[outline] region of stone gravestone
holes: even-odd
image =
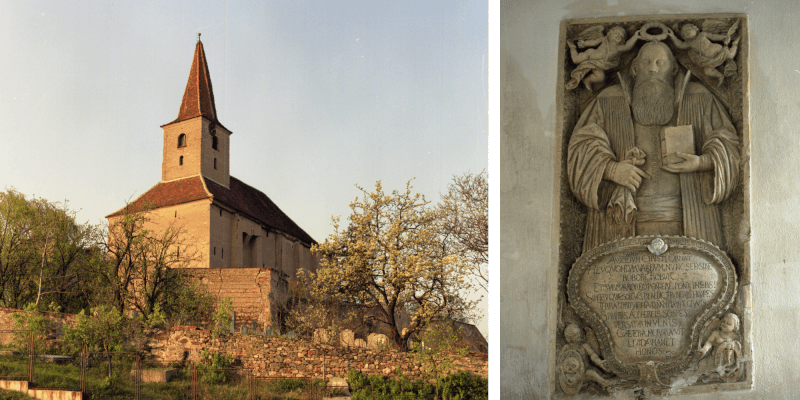
[[[354,347],[355,345],[355,341],[354,332],[351,330],[347,329],[340,331],[340,346],[345,347]]]
[[[275,335],[275,330],[272,325],[267,325],[265,329],[265,336],[270,337],[276,336]]]
[[[328,343],[329,341],[329,335],[327,330],[323,328],[318,328],[314,330],[313,335],[313,341],[319,343]]]
[[[557,314],[554,351],[556,387],[561,397],[589,393],[638,397],[752,388],[752,344],[750,340],[749,160],[748,73],[748,20],[744,13],[601,18],[562,21],[560,37],[557,132],[561,167],[557,169],[558,235],[554,240],[558,247]]]
[[[387,336],[383,334],[374,333],[370,333],[367,338],[367,347],[373,349],[383,349],[388,347],[389,341]]]

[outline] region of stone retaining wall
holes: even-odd
[[[154,360],[166,363],[185,361],[199,361],[202,351],[231,354],[235,359],[237,365],[253,370],[255,376],[283,376],[323,378],[323,367],[325,377],[346,376],[349,370],[356,369],[367,375],[381,374],[389,376],[396,376],[399,369],[408,377],[414,379],[420,376],[419,368],[407,353],[391,349],[383,350],[360,348],[346,348],[314,343],[303,340],[286,338],[270,338],[237,334],[227,335],[219,339],[213,338],[209,331],[195,328],[176,327],[167,331],[158,331],[151,335],[147,345]],[[458,362],[459,368],[483,377],[488,377],[488,358],[486,353],[473,353]]]
[[[76,326],[77,316],[73,314],[69,314],[52,312],[38,312],[38,314],[44,315],[48,322],[52,338],[59,338],[63,337],[63,326],[67,324],[72,327]],[[12,315],[17,313],[25,311],[16,309],[0,308],[0,345],[4,345],[10,343],[12,335],[8,330],[13,329],[13,322]]]

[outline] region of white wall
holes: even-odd
[[[748,14],[750,27],[750,98],[752,215],[753,327],[755,388],[750,391],[672,397],[676,399],[800,399],[800,252],[795,244],[800,234],[800,134],[800,40],[800,5],[798,1],[685,0],[654,2],[643,0],[565,1],[561,0],[514,1],[503,0],[501,4],[501,259],[501,387],[503,399],[549,398],[552,384],[550,350],[553,328],[547,315],[554,315],[555,305],[550,282],[555,278],[552,227],[555,154],[555,106],[559,23],[562,19],[600,16],[726,12]]]

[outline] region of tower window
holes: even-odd
[[[214,168],[216,171],[217,167],[217,160],[218,159],[214,158]]]
[[[218,150],[218,137],[214,136],[212,138],[212,147],[214,150]]]
[[[184,157],[182,156],[180,156],[179,159],[179,165],[183,165],[183,161]]]
[[[186,134],[183,134],[183,133],[179,135],[178,140],[178,147],[186,147],[187,143]]]

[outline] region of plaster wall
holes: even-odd
[[[180,241],[192,251],[197,251],[196,262],[190,263],[189,268],[206,268],[208,259],[213,258],[210,252],[209,217],[209,200],[200,200],[193,202],[155,209],[148,212],[148,221],[144,224],[144,229],[158,233],[163,232],[168,226],[181,230]],[[122,217],[109,218],[110,225]]]
[[[673,399],[794,399],[800,391],[800,365],[797,361],[800,344],[800,299],[794,294],[800,285],[800,255],[793,244],[800,231],[800,177],[793,173],[800,168],[800,158],[794,154],[800,144],[800,136],[796,132],[800,123],[800,67],[797,60],[800,43],[786,39],[800,30],[797,4],[793,1],[759,1],[729,0],[652,2],[645,0],[562,1],[558,0],[517,1],[503,0],[501,4],[501,96],[501,169],[500,173],[501,263],[500,285],[501,311],[500,349],[501,353],[500,380],[502,399],[550,399],[555,383],[552,368],[556,302],[552,282],[556,276],[553,220],[556,155],[556,89],[559,23],[563,19],[626,15],[704,13],[747,13],[749,17],[750,49],[751,214],[751,261],[753,296],[754,390],[677,396]]]
[[[229,169],[230,132],[219,126],[216,127],[216,135],[219,141],[216,151],[212,147],[212,138],[208,128],[210,121],[201,117],[195,118],[164,126],[164,140],[162,170],[162,180],[167,181],[196,175],[201,173],[208,178],[224,186],[229,187],[230,176]],[[178,139],[181,134],[186,134],[186,146],[178,147]],[[183,165],[179,160],[183,155]]]

